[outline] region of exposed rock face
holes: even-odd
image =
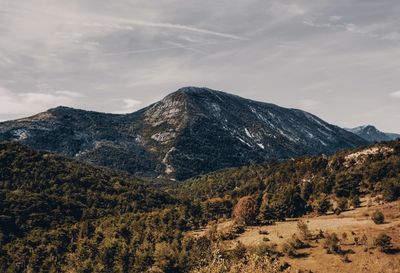
[[[63,107],[56,108],[29,118],[0,123],[0,140],[16,140],[37,149],[51,151],[96,164],[124,170],[137,175],[148,176],[164,176],[180,180],[226,167],[231,167],[282,159],[324,153],[333,153],[338,150],[363,145],[366,141],[351,133],[323,121],[317,117],[301,110],[283,108],[276,105],[249,100],[222,92],[204,88],[187,87],[176,91],[157,103],[131,114],[117,115],[85,111]]]

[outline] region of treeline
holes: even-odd
[[[320,213],[330,209],[332,204],[328,204],[332,198],[343,203],[346,199],[350,207],[361,196],[368,194],[382,194],[387,201],[394,201],[400,197],[400,141],[377,144],[350,151],[344,151],[331,156],[325,156],[309,157],[264,165],[256,165],[224,170],[195,178],[186,182],[183,186],[175,188],[174,193],[182,199],[197,200],[212,208],[214,216],[232,214],[232,208],[241,197],[252,196],[257,202],[260,209],[265,214],[262,218],[273,220],[299,216],[312,211]]]

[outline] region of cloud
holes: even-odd
[[[59,105],[73,105],[79,94],[74,92],[68,91],[57,91],[52,94],[51,93],[35,92],[17,93],[0,86],[0,115],[14,116],[15,115],[29,115],[37,113]]]
[[[59,90],[54,92],[58,95],[59,95],[72,98],[82,98],[86,96],[80,93],[75,92],[67,90]]]
[[[299,107],[303,110],[308,110],[306,111],[314,110],[320,103],[320,102],[314,99],[303,99],[298,102]]]
[[[0,119],[10,118],[7,113],[20,112],[19,116],[36,112],[61,104],[104,112],[130,112],[156,101],[178,88],[189,85],[206,86],[258,100],[307,109],[333,123],[367,123],[358,118],[365,109],[372,109],[376,104],[385,105],[385,112],[379,113],[368,122],[387,130],[400,131],[399,124],[395,118],[399,114],[398,99],[377,90],[389,90],[398,84],[400,50],[398,45],[400,24],[398,0],[373,1],[353,0],[344,1],[270,0],[202,1],[158,0],[149,1],[127,0],[114,1],[100,0],[37,0],[0,0],[0,84],[10,91],[1,93]],[[125,102],[122,98],[134,98],[144,103]]]
[[[396,98],[400,98],[400,90],[398,91],[396,91],[389,94],[390,97]]]
[[[246,38],[237,35],[221,32],[214,31],[207,29],[200,28],[192,26],[179,24],[175,24],[160,22],[154,22],[138,20],[121,19],[113,18],[109,20],[113,21],[118,20],[118,21],[132,25],[150,27],[181,30],[200,33],[205,34],[211,35],[219,37],[232,39],[239,40],[246,40]]]
[[[122,109],[121,109],[117,111],[113,111],[113,113],[118,114],[132,113],[133,112],[139,109],[139,108],[142,104],[142,101],[137,100],[133,99],[123,99],[122,102],[123,104]]]

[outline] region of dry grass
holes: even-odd
[[[307,225],[313,239],[309,240],[310,248],[297,250],[298,255],[293,258],[287,255],[280,258],[280,262],[287,262],[291,265],[290,272],[295,272],[309,270],[313,272],[350,272],[354,273],[365,272],[371,273],[378,272],[400,272],[400,253],[395,251],[391,254],[382,253],[377,249],[373,247],[373,240],[381,233],[387,234],[391,237],[394,248],[400,248],[400,201],[385,204],[368,206],[345,212],[340,215],[332,215],[308,218],[308,217],[301,219]],[[264,238],[268,237],[270,243],[281,246],[288,242],[293,236],[300,235],[296,218],[285,222],[279,222],[272,226],[254,227],[248,227],[245,232],[234,239],[224,241],[226,248],[233,247],[238,240],[248,247],[255,247],[266,243]],[[336,233],[340,239],[340,246],[342,253],[337,255],[327,254],[327,250],[323,248],[325,239],[316,239],[318,234],[327,234],[330,233]],[[371,219],[370,215],[377,209],[381,210],[385,216],[385,223],[381,225],[376,225]],[[232,224],[228,221],[220,224],[219,228],[223,229]],[[253,271],[239,271],[244,273]],[[255,272],[269,272],[267,271],[254,271]],[[264,233],[268,233],[267,237]]]

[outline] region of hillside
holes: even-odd
[[[99,165],[126,171],[139,176],[159,176],[182,180],[198,175],[221,169],[290,158],[294,158],[306,155],[331,154],[342,149],[357,147],[367,143],[363,139],[336,126],[330,125],[317,117],[301,110],[283,108],[272,104],[253,101],[222,92],[204,88],[187,87],[174,92],[158,102],[132,114],[118,115],[92,112],[63,107],[58,107],[28,118],[0,123],[0,140],[9,140],[18,141],[35,149],[58,153],[72,158]]]
[[[400,142],[392,142],[342,152],[330,157],[323,156],[294,160],[262,166],[253,166],[221,171],[189,181],[170,191],[178,194],[179,198],[172,198],[167,194],[147,187],[135,178],[106,169],[98,168],[45,152],[36,152],[17,143],[0,143],[0,186],[1,194],[0,215],[1,225],[0,272],[165,272],[169,273],[198,272],[223,272],[214,270],[220,261],[232,262],[236,268],[251,268],[246,272],[256,272],[250,266],[271,268],[270,272],[282,272],[287,266],[280,251],[245,250],[240,246],[228,250],[220,243],[243,229],[237,225],[221,238],[212,230],[196,237],[192,232],[208,226],[212,227],[215,220],[229,221],[239,199],[244,196],[252,196],[259,213],[252,218],[253,223],[264,225],[290,217],[311,217],[316,214],[332,213],[332,209],[344,200],[353,206],[359,197],[384,194],[379,202],[397,200],[400,195],[399,177],[400,171]],[[390,230],[394,243],[399,242]],[[387,216],[390,221],[395,218]],[[289,264],[295,266],[292,260]]]
[[[260,204],[264,200],[268,200],[264,205],[268,208],[267,213],[269,217],[280,219],[301,215],[308,211],[312,210],[312,206],[322,198],[330,195],[347,198],[369,194],[383,194],[387,200],[396,200],[400,195],[400,142],[388,142],[366,147],[341,152],[329,157],[325,156],[309,157],[266,165],[256,165],[229,169],[213,173],[188,180],[185,184],[175,190],[179,197],[200,200],[214,200],[218,198],[230,200],[236,200],[241,197],[251,195],[255,197]]]
[[[17,143],[0,142],[0,233],[1,241],[7,241],[25,235],[33,230],[42,229],[47,230],[62,225],[129,212],[145,212],[177,202],[166,194],[156,190],[150,189],[140,180],[130,176],[117,173],[113,171],[84,164],[59,156],[43,152],[37,152]]]

